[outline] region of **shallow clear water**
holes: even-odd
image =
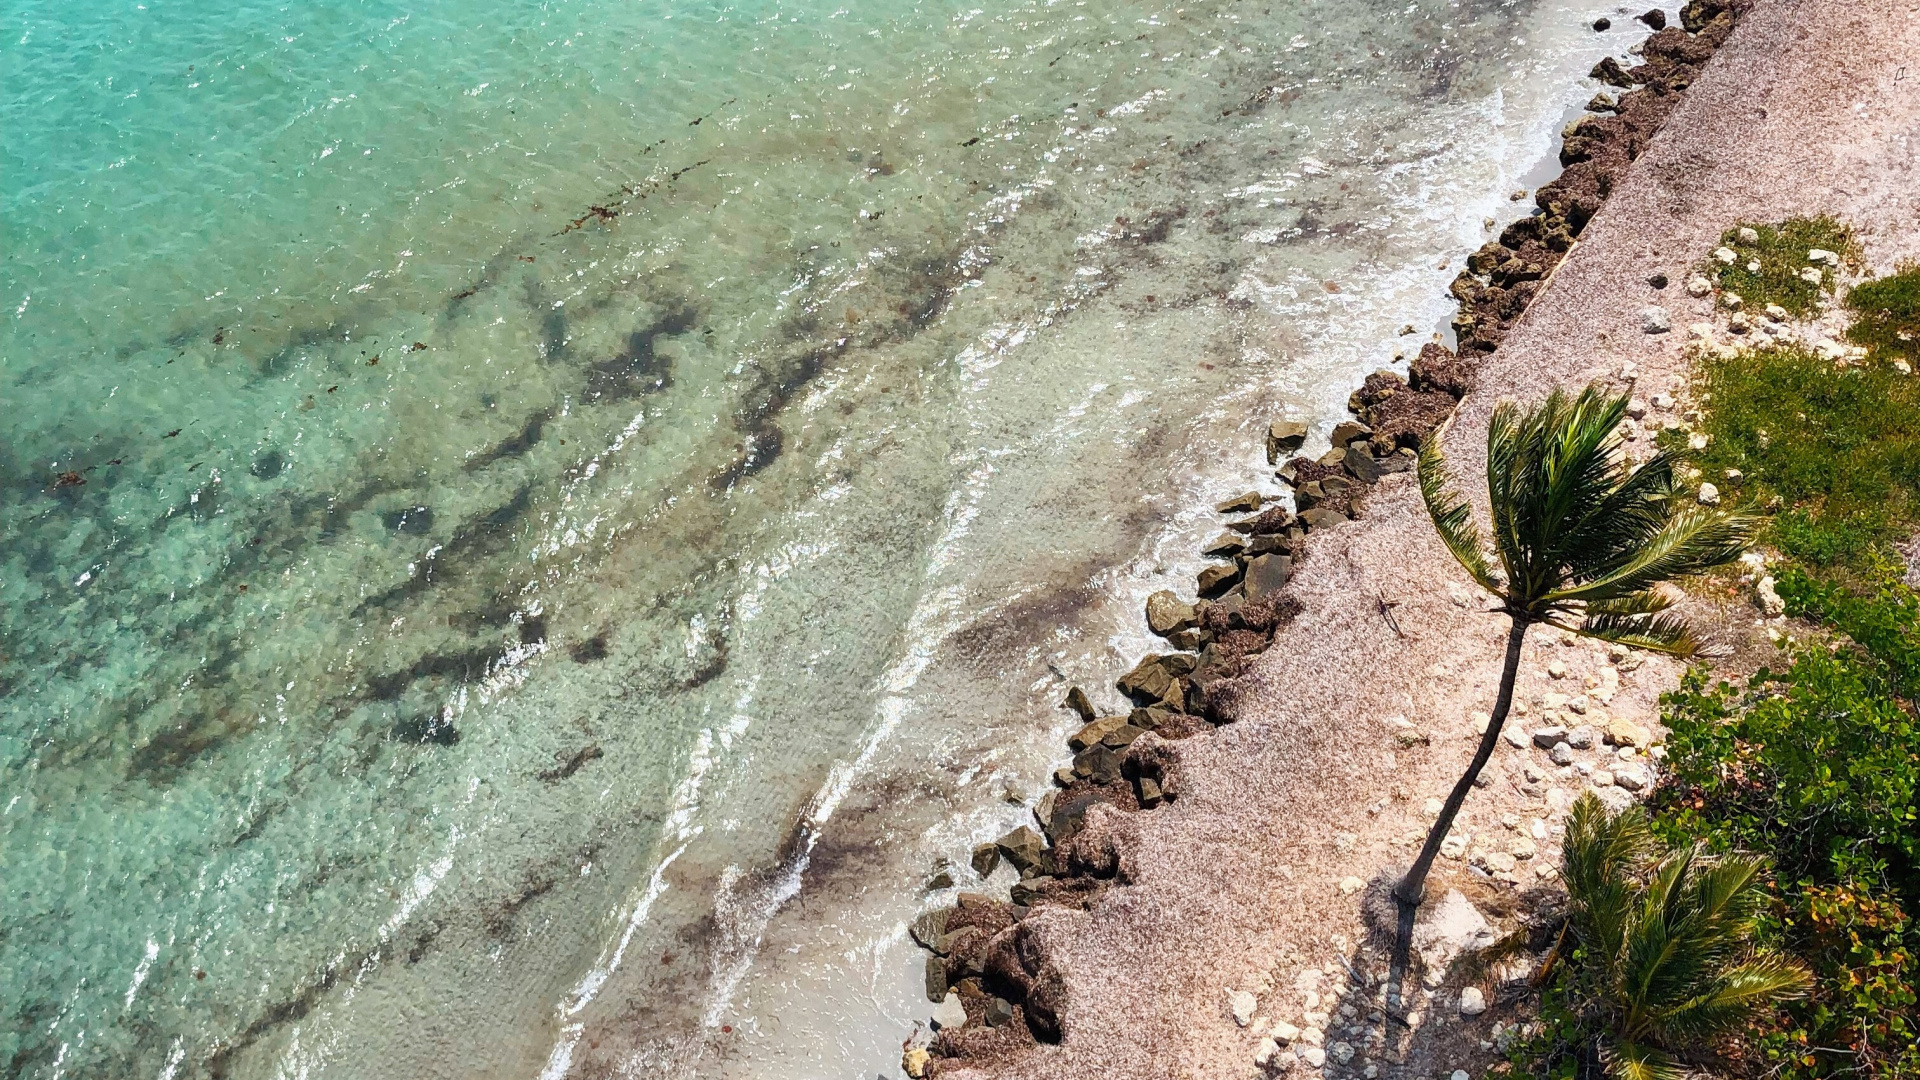
[[[916,961],[901,932],[928,862],[1019,818],[1057,750],[1064,679],[1102,684],[1138,641],[1137,597],[1187,574],[1213,498],[1266,479],[1256,431],[1284,410],[1330,422],[1350,383],[1440,320],[1445,281],[1540,156],[1608,40],[1581,29],[1598,7],[1515,2],[834,4],[45,2],[21,0],[0,11],[0,303],[0,1059],[14,1076],[295,1077],[848,1074],[887,1069],[916,1005]]]

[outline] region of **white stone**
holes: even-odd
[[[1464,854],[1468,843],[1467,837],[1461,834],[1449,834],[1441,842],[1440,853],[1445,857],[1455,859],[1461,858]]]
[[[1271,1061],[1279,1049],[1279,1045],[1273,1038],[1261,1038],[1257,1045],[1254,1055],[1254,1061],[1256,1065],[1264,1067]]]
[[[1720,492],[1716,486],[1709,482],[1700,484],[1697,497],[1700,504],[1710,506],[1719,504],[1721,500]]]
[[[1450,1080],[1471,1080],[1470,1075],[1464,1070],[1454,1070],[1449,1079]]]
[[[1743,307],[1743,299],[1739,294],[1732,292],[1723,292],[1720,298],[1721,304],[1729,310],[1737,311]]]
[[[1478,987],[1469,986],[1462,989],[1459,1002],[1459,1012],[1465,1016],[1476,1016],[1486,1012],[1487,1004],[1484,994]]]
[[[1737,254],[1730,248],[1722,246],[1715,249],[1713,253],[1713,258],[1718,262],[1724,265],[1731,265],[1737,260]]]
[[[1548,834],[1548,828],[1544,820],[1536,818],[1531,823],[1528,830],[1535,840],[1543,840],[1547,838]]]
[[[1615,781],[1614,774],[1604,769],[1595,768],[1589,773],[1592,784],[1597,787],[1605,787],[1613,785]]]
[[[1704,276],[1696,275],[1686,281],[1686,290],[1689,295],[1696,298],[1708,295],[1712,290],[1712,286],[1709,280]]]
[[[1641,328],[1645,334],[1660,334],[1669,332],[1671,328],[1671,320],[1667,311],[1663,308],[1649,305],[1643,308],[1640,314]]]
[[[1749,273],[1759,273],[1761,269],[1761,264],[1756,260],[1751,260],[1745,265]]]
[[[1637,420],[1644,418],[1648,410],[1648,404],[1643,400],[1636,397],[1629,400],[1627,408],[1627,413],[1632,419]]]
[[[1428,973],[1443,973],[1463,954],[1485,948],[1498,940],[1498,935],[1474,905],[1458,889],[1450,889],[1437,900],[1430,898],[1419,910],[1413,930],[1411,945]]]
[[[1750,227],[1740,227],[1737,232],[1738,241],[1745,244],[1755,244],[1759,242],[1759,235],[1756,230]]]
[[[959,1029],[967,1023],[967,1014],[956,992],[949,991],[932,1013],[932,1021],[936,1029]]]
[[[1526,734],[1514,727],[1508,727],[1503,730],[1502,737],[1508,744],[1517,749],[1525,749],[1528,744],[1528,738]]]
[[[1836,252],[1816,248],[1809,250],[1807,258],[1810,263],[1825,263],[1835,266],[1839,266],[1839,258]]]
[[[1790,318],[1790,314],[1782,306],[1775,304],[1767,304],[1764,310],[1767,317],[1776,322],[1784,322]]]
[[[1248,1026],[1251,1022],[1258,1005],[1257,998],[1248,991],[1235,989],[1228,992],[1228,1002],[1231,1013],[1236,1023],[1242,1027]]]
[[[1618,787],[1635,792],[1645,789],[1648,785],[1648,778],[1643,770],[1635,766],[1624,766],[1614,774],[1614,782]]]
[[[1804,267],[1796,275],[1803,281],[1817,286],[1822,283],[1822,271],[1814,267]]]
[[[1444,807],[1444,803],[1438,797],[1430,797],[1425,802],[1423,808],[1427,817],[1436,818]]]
[[[1304,1044],[1315,1047],[1323,1045],[1325,1036],[1323,1031],[1319,1027],[1310,1026],[1302,1030],[1297,1041]]]
[[[1350,895],[1364,888],[1364,881],[1356,876],[1347,876],[1340,881],[1338,887],[1340,892],[1344,895]]]
[[[1355,1050],[1350,1044],[1344,1041],[1335,1041],[1328,1049],[1329,1054],[1337,1063],[1344,1064],[1350,1062],[1355,1055]]]
[[[1547,670],[1551,678],[1558,679],[1565,678],[1569,670],[1566,664],[1558,659],[1549,663]]]
[[[1519,860],[1532,859],[1537,853],[1537,848],[1535,843],[1530,837],[1520,836],[1510,842],[1508,848],[1509,853]]]
[[[1574,758],[1572,749],[1565,741],[1554,744],[1549,753],[1549,758],[1555,765],[1564,766],[1573,764]]]
[[[1309,1046],[1299,1051],[1299,1055],[1310,1067],[1318,1068],[1324,1065],[1326,1061],[1326,1053],[1317,1046]]]
[[[1689,445],[1690,449],[1697,451],[1706,449],[1710,441],[1710,436],[1705,433],[1696,432],[1689,436]]]
[[[1776,581],[1770,574],[1760,578],[1755,587],[1755,596],[1756,602],[1763,614],[1770,618],[1784,614],[1784,600],[1776,593]]]
[[[1706,322],[1689,323],[1688,329],[1691,337],[1698,340],[1705,341],[1711,340],[1714,328],[1712,323]]]
[[[1675,404],[1674,399],[1670,394],[1662,392],[1663,393],[1657,393],[1652,397],[1651,402],[1654,408],[1662,411],[1671,410]]]

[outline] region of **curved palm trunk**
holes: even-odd
[[[1393,891],[1397,899],[1408,906],[1417,906],[1423,901],[1426,878],[1443,842],[1465,799],[1496,748],[1511,705],[1525,635],[1531,623],[1528,619],[1515,615],[1509,636],[1500,685],[1491,718],[1474,758],[1448,797],[1415,863]]]

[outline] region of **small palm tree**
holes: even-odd
[[[1571,1003],[1604,1037],[1600,1055],[1609,1075],[1624,1080],[1679,1080],[1688,1073],[1671,1052],[1672,1047],[1701,1043],[1731,1031],[1760,1010],[1807,993],[1811,973],[1793,961],[1752,949],[1754,918],[1767,899],[1757,880],[1765,861],[1748,855],[1708,859],[1697,846],[1663,852],[1639,806],[1610,815],[1590,791],[1577,800],[1569,815],[1563,854],[1563,873],[1571,902],[1568,926],[1578,948],[1568,970]]]
[[[1703,507],[1676,480],[1679,455],[1664,451],[1632,469],[1619,445],[1628,400],[1595,383],[1572,399],[1559,390],[1531,411],[1504,402],[1492,417],[1488,434],[1487,477],[1497,569],[1485,550],[1468,505],[1448,488],[1439,432],[1427,440],[1419,459],[1418,477],[1429,514],[1445,545],[1479,585],[1499,599],[1512,622],[1496,704],[1476,754],[1446,802],[1416,862],[1394,889],[1402,904],[1419,905],[1430,867],[1472,785],[1492,755],[1509,712],[1526,632],[1540,622],[1585,636],[1685,656],[1698,647],[1686,623],[1665,611],[1671,604],[1655,587],[1733,561],[1745,550],[1753,521],[1749,513]]]

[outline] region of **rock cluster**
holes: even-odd
[[[1641,45],[1642,63],[1626,69],[1609,56],[1591,71],[1592,78],[1627,91],[1616,98],[1600,93],[1588,104],[1589,113],[1565,129],[1560,156],[1563,173],[1534,193],[1539,213],[1515,222],[1469,257],[1468,266],[1449,287],[1460,308],[1452,323],[1464,356],[1483,356],[1497,347],[1626,171],[1678,105],[1683,91],[1697,78],[1700,67],[1718,50],[1752,0],[1690,0],[1681,12],[1682,26],[1659,29]]]
[[[1266,456],[1293,493],[1292,508],[1256,491],[1225,501],[1215,509],[1233,519],[1201,552],[1215,563],[1199,573],[1192,602],[1165,590],[1146,599],[1145,620],[1171,651],[1147,655],[1115,682],[1133,708],[1101,716],[1081,687],[1072,687],[1063,703],[1082,723],[1067,741],[1073,756],[1032,810],[1037,829],[1024,825],[972,851],[971,867],[984,878],[1006,861],[1020,876],[1005,899],[963,891],[952,906],[922,914],[911,931],[926,952],[925,990],[937,1007],[931,1039],[923,1029],[905,1045],[904,1067],[911,1077],[932,1077],[967,1060],[993,1059],[1060,1036],[1067,988],[1028,916],[1039,907],[1086,909],[1129,874],[1112,829],[1116,816],[1155,809],[1178,799],[1176,743],[1233,720],[1240,675],[1300,608],[1285,590],[1310,535],[1352,519],[1372,484],[1415,467],[1418,450],[1471,387],[1478,368],[1503,339],[1578,236],[1752,0],[1688,0],[1679,27],[1659,27],[1640,49],[1644,62],[1627,70],[1610,57],[1595,68],[1592,77],[1629,92],[1595,97],[1586,116],[1568,128],[1561,153],[1565,173],[1536,192],[1537,210],[1473,253],[1450,289],[1458,304],[1458,352],[1430,342],[1411,361],[1406,379],[1386,369],[1369,375],[1348,401],[1354,417],[1335,426],[1328,450],[1315,459],[1297,455],[1310,431],[1300,421],[1278,420],[1266,431]],[[1530,739],[1513,726],[1506,738],[1520,748],[1555,734],[1538,748],[1565,770],[1587,772],[1620,797],[1651,782],[1644,765],[1632,760],[1650,741],[1646,730],[1625,721],[1552,729],[1556,717],[1543,708],[1544,726]],[[1355,1049],[1342,1041],[1324,1049],[1321,1027],[1301,1029],[1254,1015],[1251,994],[1233,991],[1226,1011],[1260,1041],[1255,1063],[1269,1071],[1352,1059]],[[1536,821],[1532,836],[1519,836],[1505,850],[1474,854],[1497,878],[1512,880],[1515,862],[1532,858],[1545,829]],[[1581,750],[1602,742],[1618,748],[1606,764],[1574,757],[1577,737]],[[1463,995],[1458,1011],[1476,1016],[1486,1001]],[[1465,836],[1450,857],[1467,856]]]

